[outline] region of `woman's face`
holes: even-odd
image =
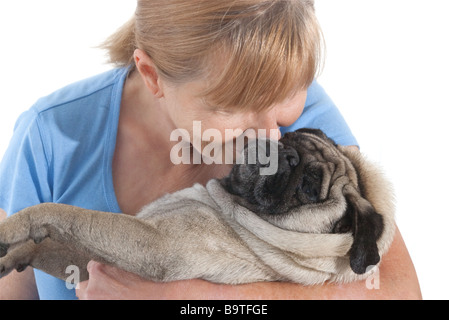
[[[204,91],[206,82],[199,80],[180,85],[165,85],[163,89],[164,95],[160,102],[165,109],[175,128],[182,129],[183,136],[188,135],[188,137],[182,137],[189,139],[195,149],[204,155],[204,150],[214,148],[229,148],[230,142],[233,149],[236,137],[244,134],[249,138],[248,132],[254,133],[259,136],[264,133],[263,138],[280,139],[281,134],[279,128],[292,125],[300,116],[303,112],[307,96],[307,90],[301,91],[281,103],[274,105],[267,110],[259,112],[249,111],[239,111],[238,108],[228,111],[207,104],[205,100],[198,95]]]
[[[205,81],[198,80],[181,85],[164,86],[164,96],[161,102],[164,106],[175,127],[189,132],[191,140],[199,131],[198,126],[201,123],[201,137],[203,137],[205,132],[208,133],[215,131],[221,135],[221,141],[213,141],[217,143],[225,144],[230,139],[226,139],[226,132],[231,130],[245,132],[252,128],[256,132],[260,129],[266,130],[267,136],[273,139],[280,139],[280,134],[279,127],[286,127],[292,125],[300,116],[303,112],[307,96],[307,90],[300,91],[292,97],[287,99],[281,103],[274,105],[269,109],[261,112],[245,111],[239,111],[238,108],[228,111],[210,105],[202,98],[198,95],[205,90]],[[270,136],[270,132],[277,134]],[[194,133],[194,126],[196,129]]]

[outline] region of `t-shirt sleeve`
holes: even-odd
[[[359,146],[357,141],[339,110],[323,88],[315,81],[314,81],[308,90],[308,95],[304,111],[300,118],[290,127],[282,128],[281,131],[283,133],[295,131],[302,128],[320,129],[338,144],[348,146],[354,145]]]
[[[13,136],[0,164],[0,208],[4,209],[9,216],[27,207],[46,202],[51,202],[52,198],[48,172],[48,163],[42,138],[41,131],[39,127],[39,116],[32,108],[30,110],[22,114],[16,123]]]

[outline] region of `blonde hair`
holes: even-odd
[[[263,110],[290,97],[301,89],[307,88],[315,77],[321,61],[321,31],[315,16],[313,0],[139,0],[134,17],[107,40],[103,46],[109,51],[110,61],[118,66],[134,66],[133,53],[138,48],[143,50],[151,57],[157,68],[161,77],[173,83],[184,83],[203,77],[209,77],[209,87],[204,94],[206,101],[218,107]]]

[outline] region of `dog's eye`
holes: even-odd
[[[297,195],[299,200],[303,203],[313,203],[318,202],[321,190],[322,176],[321,172],[318,170],[306,170],[306,175],[305,173],[297,189]]]
[[[320,190],[320,186],[315,179],[311,179],[311,178],[306,176],[304,178],[300,188],[303,193],[307,196],[308,200],[315,202],[318,200]]]

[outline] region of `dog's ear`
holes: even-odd
[[[377,242],[383,231],[383,219],[381,215],[377,213],[370,203],[357,194],[346,195],[347,205],[347,213],[348,217],[352,222],[353,239],[353,244],[350,250],[350,265],[352,270],[357,274],[363,274],[369,271],[369,267],[377,265],[380,260],[377,244]]]

